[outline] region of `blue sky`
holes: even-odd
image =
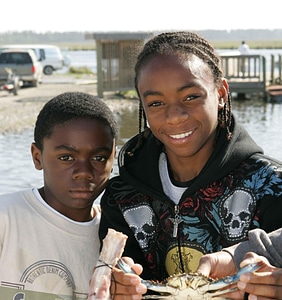
[[[55,31],[61,32],[68,31],[87,31],[91,32],[108,31],[152,31],[175,30],[232,29],[282,29],[281,12],[281,0],[268,0],[264,3],[260,3],[256,0],[181,0],[83,0],[76,1],[62,0],[37,1],[38,0],[14,0],[7,6],[12,6],[12,9],[3,9],[4,5],[1,5],[0,17],[0,32],[11,31],[19,31],[30,30],[38,32]]]

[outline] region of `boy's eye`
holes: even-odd
[[[152,107],[157,107],[162,105],[162,102],[160,101],[154,101],[156,102],[152,102],[147,106]]]
[[[93,159],[94,161],[103,162],[107,159],[106,158],[102,156],[94,156]]]
[[[200,96],[194,95],[190,95],[186,97],[186,100],[189,101],[193,100],[198,98]]]
[[[72,161],[73,159],[73,157],[69,155],[63,155],[59,157],[60,160],[65,161]]]

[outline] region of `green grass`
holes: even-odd
[[[125,91],[118,91],[115,95],[118,97],[126,99],[138,99],[138,96],[136,91],[134,90],[127,90]]]
[[[91,75],[95,74],[87,67],[86,66],[82,67],[70,67],[69,70],[69,74],[86,74]]]

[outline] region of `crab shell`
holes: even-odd
[[[205,299],[226,299],[221,297],[216,297],[221,294],[220,289],[226,287],[226,283],[224,283],[197,273],[190,273],[188,274],[181,274],[173,275],[169,277],[164,281],[160,283],[151,281],[151,285],[147,286],[149,290],[160,293],[160,296],[153,295],[148,295],[143,297],[143,299],[174,299],[178,300],[187,299],[192,299],[196,300]]]
[[[262,267],[263,263],[262,261],[257,262],[251,263],[241,268],[237,273],[233,275],[220,278],[216,280],[197,273],[181,274],[169,276],[164,282],[160,283],[150,281],[146,281],[146,285],[149,290],[154,291],[160,293],[161,296],[151,295],[143,297],[143,299],[173,299],[177,300],[192,299],[196,300],[205,299],[226,299],[218,296],[237,290],[237,287],[233,285],[239,280],[240,276],[245,273],[253,272],[257,270]]]

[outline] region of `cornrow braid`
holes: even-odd
[[[127,153],[129,156],[133,156],[135,151],[142,145],[143,138],[145,129],[148,129],[147,123],[147,119],[142,105],[141,101],[139,101],[139,137],[136,145],[132,150]],[[142,125],[142,120],[144,121],[143,124],[143,128]]]
[[[145,43],[144,47],[137,57],[137,61],[135,65],[135,88],[139,97],[139,139],[135,148],[131,151],[131,155],[133,155],[134,151],[142,145],[143,139],[143,131],[148,128],[145,113],[142,105],[138,88],[138,76],[143,65],[153,57],[159,54],[170,54],[174,53],[193,54],[207,63],[214,77],[214,83],[219,86],[223,75],[221,67],[221,61],[212,45],[206,40],[195,33],[191,32],[179,31],[181,32],[166,32],[153,37]],[[218,116],[218,122],[219,126],[227,131],[227,140],[231,140],[231,104],[232,100],[230,92],[226,102],[224,108],[219,111]]]

